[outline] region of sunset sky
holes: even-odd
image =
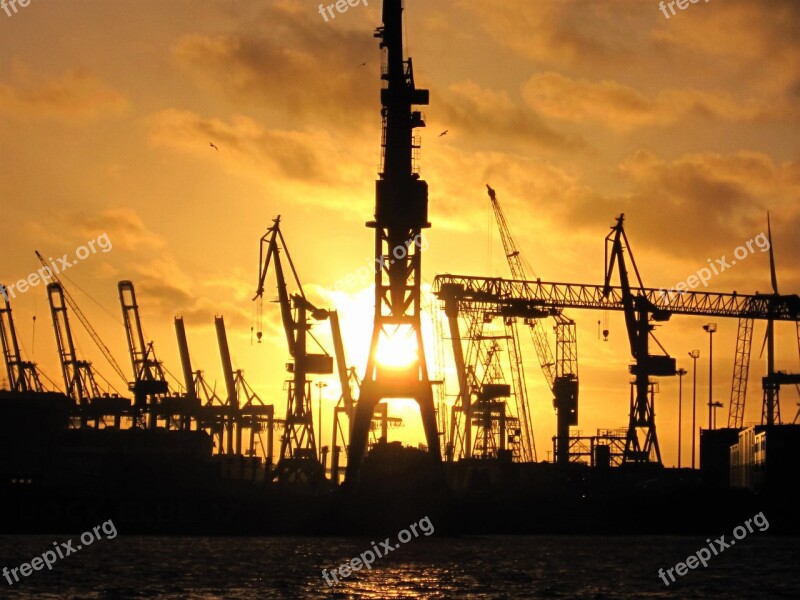
[[[145,332],[171,373],[181,376],[172,317],[184,316],[194,367],[224,391],[212,318],[225,316],[233,359],[254,388],[283,415],[286,345],[274,299],[274,273],[269,274],[261,345],[253,340],[259,240],[277,214],[308,296],[316,305],[340,309],[348,361],[363,373],[371,323],[372,291],[363,283],[335,292],[335,283],[371,262],[374,189],[380,149],[380,53],[372,32],[381,22],[380,0],[358,5],[326,22],[310,0],[33,0],[10,16],[0,9],[0,199],[2,203],[0,281],[11,285],[40,267],[33,250],[57,258],[106,233],[113,250],[90,255],[64,273],[69,287],[125,370],[130,371],[116,285],[123,278],[135,282]],[[430,228],[423,263],[428,282],[438,273],[509,276],[484,184],[494,186],[521,251],[542,280],[599,284],[604,280],[603,240],[618,213],[626,214],[626,229],[646,286],[670,287],[765,231],[770,210],[780,293],[800,293],[800,271],[792,261],[800,254],[800,4],[794,0],[713,0],[691,4],[667,20],[655,1],[634,0],[406,0],[406,38],[418,85],[432,91],[422,136],[421,175],[430,184]],[[626,426],[630,354],[621,313],[609,314],[610,340],[598,339],[598,312],[571,313],[578,323],[581,390],[580,431]],[[690,350],[698,347],[698,424],[706,426],[709,336],[700,327],[710,319],[675,317],[656,332],[664,346],[690,374],[684,384],[684,465],[689,455],[691,380]],[[14,317],[25,353],[62,387],[44,287],[40,285],[13,298]],[[709,291],[770,292],[769,257],[759,249],[709,281]],[[525,349],[538,456],[546,459],[556,425],[552,404],[531,347]],[[720,331],[714,337],[714,399],[725,403],[717,422],[727,422],[736,331],[734,319],[716,319]],[[676,462],[678,381],[662,379],[655,409],[665,465]],[[760,420],[763,322],[755,327],[746,423]],[[778,325],[778,369],[799,370],[795,326]],[[393,438],[416,444],[424,440],[414,407],[397,403],[392,409],[406,421]],[[125,389],[73,319],[82,354],[121,390]],[[327,445],[337,384],[329,379],[323,436]],[[794,419],[799,395],[786,388],[782,403],[784,422]]]

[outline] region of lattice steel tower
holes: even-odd
[[[352,428],[346,478],[351,483],[356,480],[365,449],[373,413],[380,400],[392,398],[412,398],[418,402],[430,454],[440,460],[440,446],[432,390],[425,359],[420,319],[421,251],[421,231],[431,226],[427,219],[428,184],[419,178],[413,161],[420,144],[413,134],[415,128],[425,126],[423,114],[412,107],[429,103],[429,91],[415,88],[411,58],[404,60],[402,41],[402,0],[383,0],[383,25],[374,33],[384,51],[381,79],[386,83],[381,91],[382,115],[382,170],[376,183],[375,220],[367,223],[375,232],[375,315],[369,357]],[[378,354],[403,345],[413,348],[413,358],[406,364],[392,367],[378,359]]]

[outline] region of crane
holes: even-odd
[[[633,263],[639,285],[636,289],[631,286],[622,254],[628,244],[620,217],[606,240],[611,250],[606,257],[606,277],[603,285],[515,280],[455,275],[439,275],[434,279],[433,291],[443,303],[444,310],[451,324],[451,335],[457,337],[452,331],[452,325],[460,313],[477,311],[488,316],[532,318],[566,309],[612,310],[625,312],[632,352],[638,361],[631,369],[644,393],[632,399],[629,431],[647,428],[645,443],[637,446],[634,440],[626,450],[628,462],[644,460],[644,450],[652,451],[658,458],[651,398],[646,398],[645,375],[670,375],[675,365],[670,356],[650,355],[648,348],[651,327],[648,315],[656,322],[664,322],[672,315],[692,315],[730,318],[797,322],[800,318],[800,297],[796,295],[757,294],[751,295],[686,291],[670,297],[661,289],[643,287],[636,267]],[[612,286],[611,280],[615,264],[619,269],[622,286]]]
[[[280,228],[280,215],[261,238],[258,284],[254,300],[263,298],[265,280],[271,263],[273,263],[277,281],[278,301],[289,351],[294,362],[287,364],[287,371],[294,376],[287,383],[287,410],[276,475],[281,482],[318,480],[324,477],[323,469],[318,457],[314,431],[309,374],[333,374],[333,358],[326,353],[308,353],[307,348],[307,339],[310,335],[309,317],[319,321],[328,318],[329,312],[316,307],[307,300]],[[280,255],[284,251],[298,291],[290,296]],[[261,339],[261,330],[256,336]]]
[[[186,393],[186,397],[201,404],[199,411],[198,428],[206,430],[211,437],[218,454],[222,454],[224,449],[225,422],[227,411],[225,403],[216,393],[215,389],[207,382],[201,370],[193,371],[186,335],[184,322],[182,317],[176,317],[174,321]]]
[[[749,366],[754,322],[752,318],[741,318],[738,325],[737,344],[728,421],[728,427],[742,429],[749,371]],[[774,356],[775,352],[774,331],[774,322],[768,319],[762,352],[767,349],[767,375],[762,378],[763,401],[761,422],[765,425],[781,424],[779,397],[781,385],[796,385],[800,391],[800,375],[775,371]],[[770,217],[768,212],[767,217],[767,225],[770,268],[770,277],[773,297],[780,298],[777,280]],[[800,351],[800,326],[798,326],[798,348]]]
[[[374,258],[380,267],[375,273],[373,329],[367,363],[351,431],[346,478],[347,486],[357,485],[361,465],[365,452],[375,410],[383,399],[406,398],[415,400],[419,407],[429,455],[435,463],[441,461],[440,442],[432,386],[427,369],[421,322],[422,247],[413,242],[422,238],[422,230],[428,228],[428,185],[418,174],[415,161],[420,145],[413,131],[426,125],[423,114],[414,107],[429,104],[429,90],[416,87],[412,61],[403,55],[403,0],[383,0],[382,24],[374,34],[385,52],[381,75],[384,85],[380,95],[382,110],[382,162],[376,186],[374,218],[366,224],[374,230]],[[404,365],[389,365],[378,359],[380,352],[407,341],[411,347]]]
[[[128,385],[134,396],[134,427],[144,427],[145,413],[150,417],[147,425],[151,430],[157,427],[159,396],[169,393],[169,389],[161,363],[156,358],[152,343],[145,343],[134,286],[131,281],[126,280],[118,282],[118,290],[134,380]]]
[[[2,293],[4,300],[4,307],[0,309],[0,341],[8,375],[9,387],[11,391],[23,393],[28,392],[35,392],[40,393],[44,391],[39,376],[39,370],[36,363],[23,360],[21,355],[12,313],[10,302],[6,293]],[[0,283],[0,291],[5,292],[6,288]]]
[[[553,404],[557,414],[557,436],[560,449],[555,460],[562,464],[569,461],[568,448],[569,426],[578,424],[578,392],[579,388],[577,354],[577,335],[575,322],[562,313],[554,314],[556,338],[556,357],[554,357],[541,319],[528,319],[527,323],[544,377],[553,395]],[[486,184],[487,190],[497,223],[512,279],[525,280],[529,278],[522,256],[512,236],[496,193],[490,185]]]
[[[271,468],[273,458],[272,453],[274,414],[274,406],[263,402],[244,378],[244,372],[240,368],[234,371],[223,318],[215,316],[215,324],[227,393],[226,412],[227,454],[242,456],[242,437],[246,431],[249,439],[244,454],[253,460],[257,460],[256,442],[262,445],[267,468]],[[266,445],[261,438],[261,431],[266,431],[267,435]],[[254,466],[253,475],[255,479],[256,468]]]
[[[114,427],[120,428],[122,416],[128,416],[130,409],[130,401],[117,395],[102,394],[96,382],[95,373],[92,363],[78,358],[72,334],[64,292],[61,283],[50,283],[47,287],[48,296],[65,387],[66,395],[71,398],[78,408],[80,427],[86,427],[91,417],[96,428],[106,416],[114,416]]]
[[[675,376],[677,372],[675,359],[666,355],[650,355],[649,343],[654,327],[651,322],[662,322],[669,319],[670,313],[659,309],[642,294],[644,287],[624,229],[624,215],[620,215],[606,238],[606,271],[603,293],[606,298],[611,290],[611,281],[616,264],[619,275],[622,303],[632,356],[637,363],[630,369],[635,378],[634,384],[635,392],[631,394],[630,418],[623,461],[637,463],[653,461],[662,464],[656,432],[654,404],[654,388],[650,376]],[[632,288],[625,260],[627,250],[638,284],[636,291]]]
[[[45,268],[54,282],[59,284],[61,290],[58,294],[65,299],[65,306],[68,306],[84,327],[92,340],[101,352],[106,360],[123,382],[127,383],[127,379],[122,369],[113,356],[108,348],[97,333],[69,292],[63,285],[60,279],[53,271],[39,252],[35,251],[36,256]]]

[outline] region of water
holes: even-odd
[[[458,538],[418,537],[376,561],[372,569],[358,572],[330,589],[320,575],[323,568],[330,570],[371,548],[373,539],[246,537],[237,538],[120,536],[99,541],[55,563],[52,570],[36,571],[12,587],[0,576],[0,598],[75,599],[171,598],[190,599],[365,598],[476,599],[527,598],[557,599],[562,598],[711,598],[720,599],[763,598],[800,598],[800,576],[797,569],[800,538],[771,537],[754,533],[709,561],[708,568],[693,570],[667,588],[658,576],[658,568],[669,568],[707,544],[704,537],[479,536]],[[13,568],[53,547],[53,541],[65,541],[67,536],[0,537],[0,564]]]

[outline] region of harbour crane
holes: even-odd
[[[328,311],[319,309],[307,300],[280,228],[280,215],[260,240],[259,276],[257,290],[253,299],[261,301],[264,293],[265,280],[271,263],[273,263],[277,281],[278,302],[289,351],[294,362],[287,364],[287,371],[293,375],[287,383],[287,410],[276,476],[280,482],[305,481],[315,481],[324,478],[323,468],[318,458],[311,403],[311,383],[307,376],[311,374],[333,374],[333,358],[327,353],[310,353],[307,349],[307,338],[311,337],[309,317],[317,321],[326,320],[329,315]],[[289,294],[280,253],[285,253],[297,290],[295,294]]]
[[[122,417],[130,415],[131,404],[129,399],[119,397],[118,395],[102,394],[96,381],[94,368],[90,362],[78,358],[70,324],[64,292],[61,283],[50,283],[47,287],[48,297],[65,388],[66,395],[74,401],[77,407],[80,426],[85,428],[91,419],[98,428],[101,421],[105,424],[105,417],[110,416],[114,418],[114,428],[120,428]]]
[[[650,323],[668,321],[670,313],[655,306],[642,292],[644,286],[624,229],[624,215],[620,215],[606,238],[606,269],[603,293],[607,298],[611,291],[611,280],[616,265],[619,274],[622,304],[632,356],[636,362],[629,370],[635,379],[631,396],[630,417],[623,462],[641,463],[654,462],[662,464],[655,424],[654,395],[654,383],[650,378],[657,376],[675,376],[677,372],[676,360],[668,355],[655,355],[650,353],[649,344],[651,337],[658,343],[652,333],[655,326]],[[626,250],[639,285],[636,289],[632,288],[625,258]]]
[[[429,455],[434,462],[442,461],[432,385],[427,368],[421,323],[422,248],[413,242],[421,238],[423,229],[428,228],[428,185],[419,175],[415,161],[420,145],[413,131],[425,126],[424,115],[414,107],[429,105],[429,90],[416,87],[412,61],[403,54],[403,0],[383,0],[382,25],[374,34],[385,51],[381,74],[384,85],[380,95],[382,120],[381,165],[376,187],[374,218],[366,224],[374,230],[374,258],[381,267],[375,270],[373,329],[367,363],[351,432],[346,477],[347,486],[356,486],[375,410],[384,399],[409,398],[418,402]],[[384,364],[378,357],[384,349],[407,343],[410,347],[403,365]]]
[[[60,288],[59,295],[65,299],[65,307],[68,306],[72,312],[78,319],[85,329],[108,363],[123,382],[127,383],[127,379],[123,371],[109,349],[95,330],[74,299],[58,276],[38,251],[34,252],[48,274],[46,277],[53,280],[53,282],[59,284]]]
[[[134,395],[134,427],[148,427],[153,430],[157,427],[160,396],[170,393],[161,363],[156,359],[152,342],[145,344],[133,282],[125,280],[118,282],[118,290],[134,380],[129,383],[129,389]]]
[[[0,283],[0,293],[3,297],[4,306],[0,310],[0,337],[8,378],[10,391],[22,393],[31,392],[40,393],[44,391],[40,378],[38,366],[33,362],[24,360],[21,355],[20,349],[10,303],[5,286]]]
[[[543,313],[553,313],[566,309],[612,310],[624,312],[632,350],[638,364],[631,366],[631,371],[644,394],[632,397],[628,435],[645,428],[645,440],[627,440],[626,445],[626,462],[638,462],[653,458],[658,459],[652,399],[647,397],[648,388],[645,376],[671,375],[675,360],[668,356],[650,355],[648,346],[652,322],[664,322],[672,315],[690,315],[728,318],[800,322],[800,297],[796,295],[757,294],[751,295],[686,291],[674,294],[665,294],[664,289],[643,287],[635,265],[638,287],[632,288],[622,253],[628,246],[621,216],[607,238],[606,275],[603,285],[510,280],[499,278],[474,277],[455,275],[439,275],[434,279],[433,291],[439,298],[450,323],[456,322],[460,313],[477,311],[489,318],[515,316],[522,318],[537,318]],[[622,285],[613,287],[611,280],[615,264],[619,269]]]
[[[569,461],[568,449],[569,427],[578,424],[578,395],[579,387],[577,353],[577,330],[575,322],[562,313],[554,313],[556,340],[556,352],[554,358],[542,319],[530,319],[526,320],[544,377],[553,395],[553,403],[557,416],[557,436],[559,443],[556,461],[562,464]],[[487,192],[490,199],[510,271],[512,280],[527,280],[532,273],[528,273],[522,255],[513,238],[495,190],[487,184]],[[516,325],[513,325],[512,335],[516,335]]]

